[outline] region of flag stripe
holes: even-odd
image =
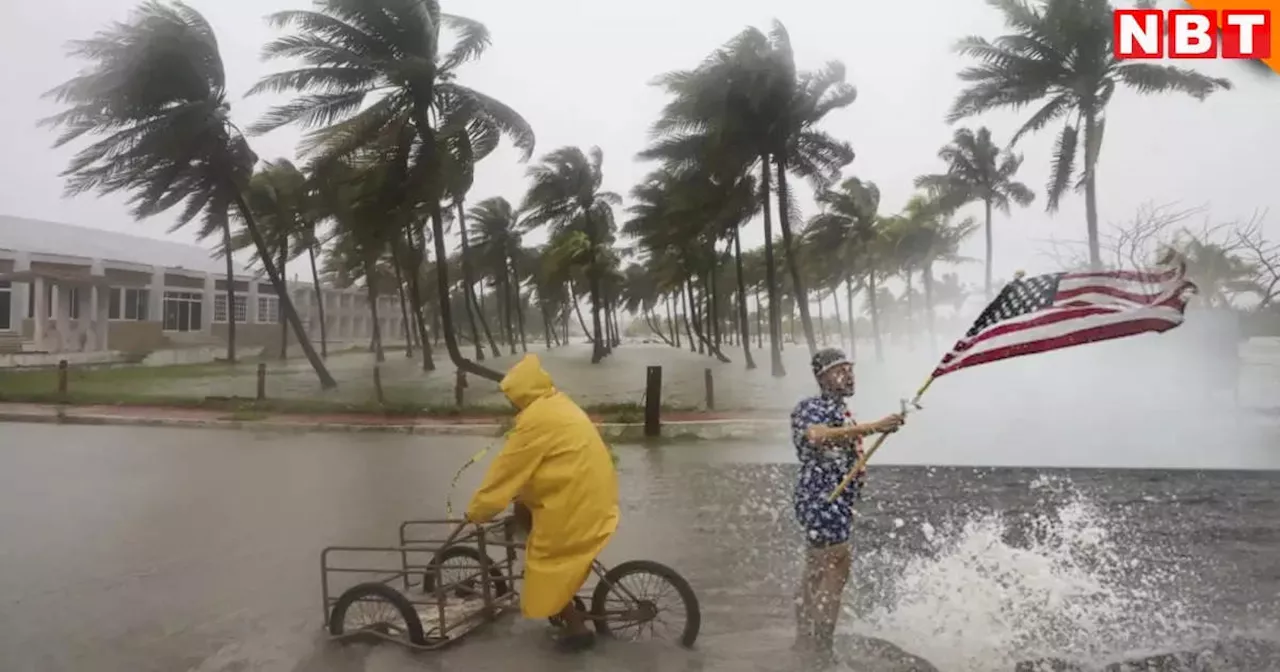
[[[936,377],[965,368],[1004,359],[1049,351],[1086,343],[1108,340],[1149,332],[1162,332],[1176,327],[1181,321],[1175,322],[1162,318],[1129,319],[1112,324],[1096,326],[1038,340],[999,347],[976,353],[950,366],[939,366],[932,375]]]
[[[972,338],[962,340],[954,346],[952,352],[942,359],[944,364],[976,346],[990,340],[1009,335],[1016,335],[1028,329],[1053,325],[1064,321],[1084,318],[1094,315],[1115,313],[1117,309],[1113,307],[1090,305],[1088,306],[1048,310],[1029,314],[1021,318],[1014,318],[1000,323],[984,331]]]
[[[1009,284],[983,312],[970,330],[941,361],[933,373],[935,377],[973,366],[998,360],[1148,332],[1162,332],[1182,324],[1186,304],[1185,291],[1195,287],[1185,279],[1185,264],[1177,263],[1162,270],[1141,272],[1065,273],[1020,278]]]

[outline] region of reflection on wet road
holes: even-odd
[[[393,544],[399,520],[441,515],[452,473],[487,439],[364,434],[262,435],[216,431],[21,425],[0,425],[0,670],[7,672],[371,672],[481,670],[535,670],[796,670],[790,655],[791,588],[797,560],[788,493],[792,470],[756,456],[743,465],[706,446],[621,447],[623,525],[604,561],[645,558],[672,565],[689,579],[703,602],[703,632],[697,652],[611,643],[586,656],[566,659],[552,652],[544,624],[508,619],[441,653],[414,654],[395,646],[331,645],[322,636],[318,554],[326,544]],[[1118,633],[1115,647],[1138,646],[1189,632],[1196,623],[1239,625],[1280,605],[1280,579],[1270,561],[1280,548],[1275,474],[1197,475],[1079,471],[1068,478],[1087,494],[1082,505],[1060,477],[1045,477],[1032,470],[932,470],[885,469],[877,478],[861,526],[860,564],[848,608],[856,629],[920,649],[946,670],[1011,669],[1010,657],[1038,646],[1079,649],[1083,631],[1104,626]],[[1038,616],[1019,605],[1071,598],[1091,581],[1101,586],[1088,617]],[[1143,599],[1160,601],[1182,630],[1165,630],[1136,616]],[[1133,578],[1104,563],[1121,555],[1141,570],[1145,598],[1124,588]],[[1091,560],[1072,555],[1096,538],[1095,528],[1121,532]],[[465,475],[457,497],[464,501],[482,472],[478,467]],[[1177,595],[1155,579],[1177,576]],[[1207,536],[1203,545],[1181,541],[1188,534]],[[1055,550],[1055,534],[1074,550]],[[991,629],[975,642],[973,627]]]

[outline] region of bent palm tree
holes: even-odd
[[[1022,164],[1022,155],[1004,152],[992,142],[989,129],[982,127],[976,133],[970,129],[962,128],[955,131],[952,142],[941,149],[937,156],[948,165],[945,173],[918,176],[915,182],[916,186],[928,189],[942,199],[942,204],[949,209],[955,209],[974,201],[982,201],[985,208],[985,257],[984,290],[987,300],[991,299],[993,246],[992,213],[993,207],[1008,216],[1011,202],[1025,207],[1034,200],[1034,194],[1027,186],[1013,178]]]
[[[230,120],[223,66],[213,29],[199,13],[179,3],[145,2],[128,21],[113,24],[90,39],[71,43],[71,54],[93,62],[90,68],[47,94],[70,108],[43,123],[64,129],[55,144],[59,146],[89,135],[103,136],[77,153],[63,174],[68,177],[67,190],[71,195],[94,190],[100,193],[131,192],[132,215],[143,219],[182,204],[178,227],[203,214],[208,229],[221,227],[232,205],[238,210],[280,301],[280,308],[325,389],[337,385],[309,341],[287,292],[282,268],[276,266],[244,195],[257,157]]]
[[[591,301],[593,350],[592,363],[598,363],[609,351],[602,329],[601,311],[604,307],[604,297],[602,293],[603,267],[611,234],[609,230],[613,220],[612,207],[621,203],[621,197],[616,193],[602,190],[603,175],[602,168],[603,154],[598,147],[591,148],[589,156],[577,147],[563,147],[546,155],[529,172],[532,182],[522,209],[527,212],[526,225],[533,229],[547,224],[559,229],[580,224],[586,239],[586,267]]]
[[[947,119],[951,122],[1000,108],[1018,108],[1034,103],[1043,104],[1016,133],[1009,144],[1014,145],[1024,134],[1038,131],[1057,121],[1065,121],[1056,144],[1050,180],[1046,187],[1048,211],[1056,211],[1077,167],[1077,152],[1083,144],[1083,157],[1074,187],[1085,192],[1088,241],[1091,266],[1101,267],[1096,190],[1096,169],[1105,127],[1105,110],[1117,86],[1127,86],[1140,93],[1183,92],[1201,101],[1216,90],[1231,88],[1230,82],[1178,67],[1116,60],[1113,54],[1112,5],[1106,0],[1043,0],[1032,6],[1021,0],[987,0],[1000,10],[1013,33],[990,40],[976,36],[966,37],[957,44],[957,51],[982,63],[962,70],[958,77],[969,85],[955,100]]]
[[[497,382],[503,375],[462,357],[453,326],[441,201],[447,190],[444,171],[446,138],[467,129],[443,123],[439,130],[433,125],[442,97],[466,101],[467,109],[495,112],[488,119],[507,134],[522,132],[507,125],[510,109],[493,98],[456,82],[456,68],[479,55],[491,40],[487,28],[474,20],[442,13],[436,0],[313,0],[313,11],[285,11],[270,16],[271,23],[278,27],[293,27],[297,33],[271,41],[263,50],[267,58],[301,59],[304,67],[269,75],[249,91],[295,92],[300,94],[294,101],[272,109],[254,129],[262,133],[292,123],[313,127],[326,127],[321,133],[327,154],[342,155],[373,143],[390,128],[407,121],[420,140],[412,160],[435,193],[423,201],[432,226],[438,304],[446,347],[454,364],[461,370]],[[440,27],[450,27],[458,39],[448,50],[441,50]],[[523,149],[526,145],[524,136],[515,143]],[[527,147],[532,147],[532,134],[528,134]]]

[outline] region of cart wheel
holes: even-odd
[[[377,582],[368,582],[354,586],[341,594],[330,612],[328,627],[331,635],[336,636],[366,632],[405,638],[412,644],[423,645],[425,641],[421,620],[412,605],[405,596],[385,583]]]
[[[694,591],[685,579],[674,570],[657,562],[633,559],[609,570],[593,590],[591,611],[595,616],[596,629],[603,635],[629,640],[661,639],[674,640],[686,647],[692,647],[700,630],[700,606]]]
[[[585,603],[579,596],[575,595],[573,598],[573,604],[575,609],[582,613],[587,613],[587,608]],[[560,628],[564,626],[564,620],[558,615],[551,617],[548,619],[551,625],[555,627]]]
[[[492,563],[491,559],[483,558],[477,548],[459,545],[446,547],[436,556],[423,576],[422,588],[424,593],[434,593],[438,575],[443,585],[448,585],[461,581],[466,577],[476,575],[476,567],[482,567]],[[464,599],[481,595],[481,589],[474,578],[464,581],[454,588],[454,595]],[[501,572],[495,567],[490,567],[489,573],[492,580],[494,597],[501,597],[507,594],[509,587]]]

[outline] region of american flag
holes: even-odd
[[[965,368],[1004,359],[1149,332],[1161,332],[1174,328],[1183,322],[1188,293],[1195,291],[1195,285],[1186,279],[1185,261],[1169,254],[1159,266],[1147,271],[1119,271],[1051,274],[1018,278],[1006,285],[966,334],[942,360],[933,373],[934,378]]]

